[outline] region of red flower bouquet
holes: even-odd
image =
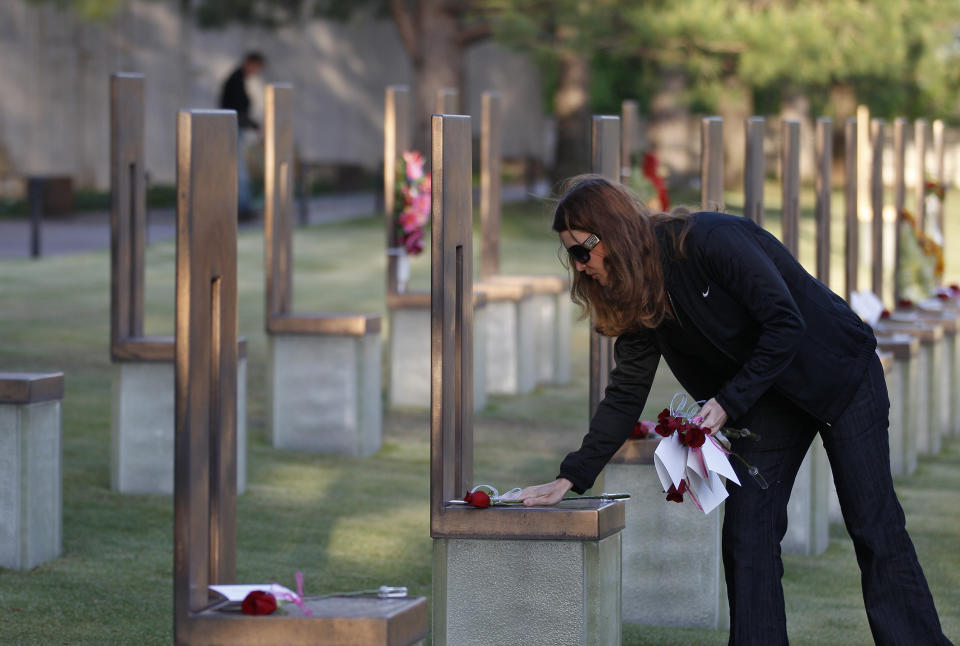
[[[673,399],[669,408],[664,409],[658,416],[655,432],[663,438],[654,455],[655,466],[668,501],[683,502],[683,494],[688,492],[698,508],[707,513],[723,502],[727,495],[723,479],[730,480],[739,485],[739,480],[727,457],[732,456],[742,462],[760,487],[766,489],[767,484],[757,468],[748,464],[738,455],[730,450],[730,439],[740,437],[760,438],[746,429],[733,429],[725,428],[715,433],[712,429],[702,426],[702,419],[699,415],[699,403],[689,401],[684,393],[678,393]]]
[[[646,439],[652,437],[655,430],[655,425],[649,421],[638,421],[634,426],[633,430],[628,437],[628,439]]]

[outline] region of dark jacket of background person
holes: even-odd
[[[605,464],[626,440],[644,407],[661,354],[683,387],[699,400],[715,397],[729,417],[728,425],[735,428],[761,396],[771,388],[822,423],[829,425],[846,409],[875,353],[876,341],[872,331],[842,299],[810,275],[777,239],[747,218],[706,212],[690,215],[694,220],[683,247],[683,257],[678,257],[664,227],[683,225],[676,222],[659,225],[657,235],[671,309],[679,312],[679,324],[693,325],[719,354],[717,359],[740,368],[714,392],[705,391],[711,381],[710,366],[665,343],[659,327],[625,333],[615,341],[615,368],[580,449],[568,455],[562,463],[560,476],[570,480],[579,494],[590,487]]]
[[[249,117],[250,101],[244,82],[245,77],[243,67],[239,66],[229,76],[222,87],[219,105],[221,109],[236,110],[238,119],[238,124],[241,129],[259,129],[259,125]]]

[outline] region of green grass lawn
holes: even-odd
[[[63,412],[63,556],[26,573],[0,571],[0,644],[169,644],[172,640],[172,500],[162,496],[121,496],[110,491],[111,366],[108,351],[109,256],[106,251],[42,259],[0,261],[0,370],[66,372]],[[384,411],[384,449],[368,459],[317,456],[271,449],[265,431],[262,235],[244,231],[239,240],[239,328],[249,347],[248,393],[249,453],[248,492],[239,498],[239,581],[292,583],[295,570],[304,571],[308,594],[345,591],[387,585],[407,585],[414,594],[430,596],[431,544],[428,527],[429,420],[426,412]],[[569,386],[544,388],[522,398],[491,397],[489,407],[477,416],[475,479],[504,488],[553,479],[561,456],[578,445],[587,421],[587,327],[582,321],[575,324],[572,351],[574,378]],[[379,218],[311,227],[296,233],[295,309],[302,311],[384,312],[384,228]],[[897,482],[910,529],[935,596],[947,634],[960,642],[960,513],[953,493],[960,489],[960,439],[953,438],[937,458],[922,458],[916,476]],[[860,598],[857,568],[851,545],[842,527],[833,527],[830,550],[821,557],[785,557],[789,629],[794,644],[872,644]],[[506,208],[502,249],[504,273],[559,273],[556,238],[549,233],[548,205]],[[173,333],[174,245],[169,242],[151,245],[148,252],[146,333]],[[726,644],[726,632],[624,626],[625,645]],[[677,386],[668,375],[660,375],[648,406],[648,415],[663,407]],[[412,288],[428,288],[429,259],[427,255],[413,262]],[[947,274],[955,281],[960,274],[960,261],[951,259]],[[809,244],[811,227],[807,218],[801,244]]]

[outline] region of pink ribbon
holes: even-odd
[[[303,588],[304,578],[302,572],[298,571],[295,574],[295,578],[297,586],[297,593],[293,594],[288,592],[281,592],[277,595],[280,599],[294,603],[305,615],[309,616],[313,614],[311,610],[307,608],[303,601]],[[279,586],[281,585],[275,582],[274,586]]]
[[[702,451],[702,447],[689,447],[691,452],[696,456],[699,461],[705,475],[708,477],[709,472],[706,466]]]
[[[726,455],[730,455],[731,453],[729,450],[725,449],[722,445],[712,434],[708,434],[707,436],[712,442],[722,453]]]
[[[704,511],[696,496],[693,492],[691,487],[688,485],[686,493],[689,493],[691,498],[695,504],[701,512]]]

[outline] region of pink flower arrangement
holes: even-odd
[[[406,169],[406,177],[409,182],[415,182],[424,177],[424,160],[422,154],[417,151],[405,151],[402,155]]]
[[[423,249],[424,229],[429,219],[431,208],[431,177],[425,173],[424,167],[425,161],[422,154],[417,151],[404,151],[397,165],[396,204],[395,218],[397,241],[402,244],[407,254],[414,255],[422,253]]]

